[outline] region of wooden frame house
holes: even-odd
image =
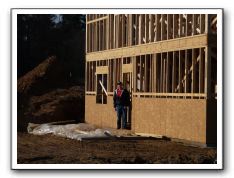
[[[90,14],[86,16],[86,62],[85,105],[85,118],[86,122],[102,127],[111,127],[116,128],[116,113],[113,107],[113,93],[116,87],[117,81],[121,80],[124,84],[129,83],[129,89],[131,93],[132,106],[128,116],[128,123],[131,129],[136,133],[143,135],[161,135],[173,138],[205,144],[216,143],[217,135],[217,101],[216,97],[217,79],[217,14]]]

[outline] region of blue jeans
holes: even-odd
[[[118,105],[117,107],[116,105],[117,119],[117,127],[118,129],[121,128],[121,117],[122,119],[122,128],[125,129],[126,127],[126,116],[127,110],[123,107],[125,106]]]

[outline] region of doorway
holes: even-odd
[[[130,129],[131,129],[131,119],[132,103],[132,72],[125,72],[127,73],[123,73],[123,85],[126,90],[128,90],[128,91],[130,95],[130,105],[127,109],[127,128]]]

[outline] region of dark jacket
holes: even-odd
[[[117,96],[117,90],[114,91],[113,102],[114,108],[117,106],[130,106],[130,93],[125,89],[124,88],[122,94],[119,98],[119,96]]]

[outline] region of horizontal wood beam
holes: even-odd
[[[133,46],[131,47],[126,47],[114,49],[88,53],[86,55],[86,61],[96,61],[106,59],[110,59],[117,58],[134,56],[141,55],[167,52],[181,50],[196,48],[206,47],[207,45],[207,37],[207,34],[197,35],[189,37],[183,37],[183,38],[167,40],[151,43]]]
[[[148,93],[139,92],[131,94],[134,96],[180,96],[184,97],[182,96],[187,97],[206,97],[206,94],[202,93]]]
[[[184,97],[182,96],[187,97],[206,97],[206,94],[204,93],[141,93],[143,92],[139,93],[135,93],[135,92],[131,95],[136,97],[139,96],[170,96],[175,97],[177,96],[182,97],[180,96]],[[96,95],[96,92],[94,91],[86,91],[85,94],[88,95]],[[108,96],[113,96],[113,92],[107,92],[108,94]]]
[[[157,96],[161,97],[159,96],[168,97],[166,96],[171,97],[204,97],[204,99],[207,95],[204,93],[150,93],[136,92],[138,93],[134,92],[133,91],[132,96],[136,97],[141,96]],[[95,92],[89,91],[84,92],[87,94],[85,95],[96,95],[96,92],[94,91]],[[108,96],[113,96],[113,92],[107,92],[108,94]]]
[[[100,67],[96,67],[96,74],[108,74],[109,70],[108,72],[108,66],[98,66]]]
[[[86,91],[86,93],[85,91],[86,95],[96,95],[96,92],[94,91]]]

